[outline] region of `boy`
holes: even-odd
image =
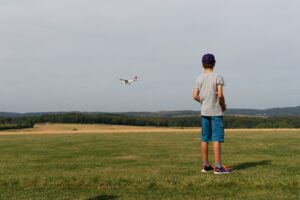
[[[228,174],[230,170],[221,164],[221,143],[224,142],[224,127],[223,116],[226,109],[225,100],[223,93],[224,80],[222,76],[213,72],[214,67],[216,62],[214,55],[210,54],[205,54],[202,59],[202,64],[204,69],[204,73],[203,73],[197,78],[196,85],[194,90],[193,99],[200,103],[201,103],[202,129],[201,145],[202,167],[202,172],[205,173],[213,169],[215,174]],[[213,142],[213,147],[215,163],[215,167],[213,167],[209,164],[208,157],[208,142]]]

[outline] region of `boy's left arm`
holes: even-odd
[[[194,100],[200,103],[199,89],[197,88],[194,89],[193,98]]]
[[[219,103],[223,112],[226,111],[227,107],[226,109],[225,98],[223,94],[223,85],[219,84],[217,87],[217,94],[219,101]]]

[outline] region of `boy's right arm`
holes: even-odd
[[[223,112],[226,111],[227,107],[226,109],[225,98],[223,94],[223,87],[220,83],[217,87],[217,94],[219,101],[219,103]]]

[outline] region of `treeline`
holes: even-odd
[[[31,128],[34,126],[34,121],[33,121],[30,119],[21,119],[6,117],[1,117],[0,120],[0,130],[16,129]]]
[[[34,124],[0,124],[0,130],[16,129],[32,128],[33,128]]]
[[[40,116],[36,116],[16,118],[0,118],[0,130],[3,126],[3,129],[20,128],[28,128],[32,127],[36,123],[65,123],[88,124],[102,124],[123,125],[146,126],[178,127],[200,127],[201,123],[201,117],[175,117],[171,118],[159,117],[150,117],[128,116],[121,115],[115,114],[97,114],[75,113],[67,113],[65,114],[49,114]],[[225,128],[300,128],[300,117],[251,117],[229,116],[225,116]]]
[[[296,116],[276,117],[250,117],[230,116],[225,116],[225,128],[300,128],[300,116]]]
[[[150,117],[126,116],[115,114],[91,114],[76,113],[72,114],[47,115],[36,117],[30,118],[36,123],[66,123],[89,124],[103,124],[122,125],[145,126],[152,126],[175,127],[192,127],[199,126],[199,118],[172,118]]]

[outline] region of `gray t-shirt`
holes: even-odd
[[[217,97],[217,85],[224,85],[224,80],[222,76],[222,75],[214,73],[215,72],[211,72],[209,73],[204,73],[199,76],[198,77],[196,81],[196,86],[194,87],[199,89],[199,93],[201,106],[201,115],[204,116],[221,116],[225,114],[222,110]]]

